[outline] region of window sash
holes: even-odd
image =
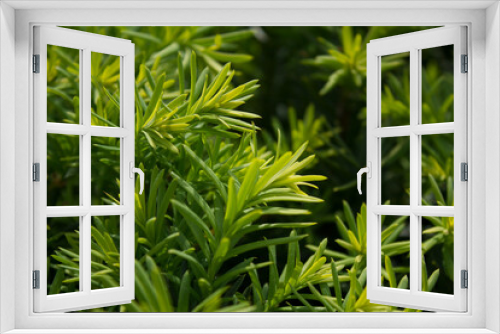
[[[34,182],[34,270],[40,270],[40,289],[34,289],[34,312],[64,312],[125,303],[129,303],[134,297],[134,182],[129,173],[130,166],[134,166],[134,120],[134,46],[130,41],[55,27],[40,26],[35,28],[34,43],[34,53],[40,55],[40,72],[33,75],[34,85],[34,161],[40,163],[40,182]],[[80,124],[47,123],[47,45],[53,45],[80,50]],[[46,226],[48,217],[79,217],[80,224],[79,291],[54,295],[47,295],[47,234]],[[80,206],[69,206],[47,207],[47,146],[46,137],[48,133],[80,136]],[[91,52],[95,52],[120,56],[120,128],[95,126],[91,126],[91,75],[90,71]],[[91,216],[120,215],[120,287],[95,290],[91,290]],[[120,138],[120,195],[121,205],[91,205],[91,136],[99,136]]]
[[[453,26],[452,27],[438,28],[371,41],[367,47],[367,160],[372,166],[372,176],[367,181],[367,257],[368,265],[367,296],[371,302],[416,309],[465,312],[467,308],[467,290],[460,287],[460,271],[467,268],[467,182],[460,181],[460,164],[467,161],[466,122],[467,98],[467,76],[461,73],[461,54],[466,54],[466,27]],[[420,116],[421,101],[420,90],[421,66],[419,49],[433,48],[446,45],[454,45],[454,123],[420,124]],[[422,216],[435,216],[454,217],[454,296],[420,291],[421,281],[421,238],[420,221]],[[454,207],[426,206],[421,205],[421,134],[454,133]],[[410,290],[404,290],[380,286],[381,268],[381,224],[380,215],[402,215],[410,217]],[[381,56],[395,54],[410,51],[410,126],[381,127]],[[410,205],[381,205],[381,137],[409,136],[410,140]]]

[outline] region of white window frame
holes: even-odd
[[[33,74],[34,93],[33,98],[34,144],[33,148],[34,162],[39,164],[39,181],[33,184],[34,221],[34,270],[39,270],[39,288],[34,290],[34,312],[70,311],[130,303],[134,299],[135,285],[135,254],[135,215],[134,176],[133,169],[135,165],[135,113],[134,96],[135,72],[134,45],[128,40],[88,33],[56,27],[42,26],[34,26],[34,53],[39,55],[39,73]],[[47,122],[47,45],[71,48],[79,51],[80,85],[79,93],[80,113],[79,124],[71,124]],[[79,292],[47,295],[47,219],[54,217],[79,217]],[[79,184],[80,204],[71,206],[47,206],[47,134],[76,135],[80,136],[79,159]],[[119,57],[120,61],[120,122],[117,127],[91,126],[91,52],[102,53]],[[93,216],[118,216],[120,236],[120,277],[119,286],[111,288],[91,290],[91,221]],[[91,198],[91,141],[93,137],[111,137],[120,139],[120,205],[91,205]]]
[[[500,281],[500,228],[500,175],[498,168],[500,161],[499,109],[500,71],[500,12],[497,1],[441,1],[425,2],[407,1],[398,3],[383,1],[333,1],[328,3],[319,1],[219,2],[138,2],[80,1],[76,2],[24,1],[4,1],[0,6],[0,68],[2,72],[0,79],[0,269],[0,331],[15,330],[11,333],[61,333],[77,333],[77,329],[87,329],[85,333],[144,333],[146,328],[164,333],[224,333],[247,332],[278,333],[415,333],[417,328],[422,333],[492,333],[500,331]],[[467,313],[397,314],[127,314],[33,314],[31,280],[32,260],[31,256],[33,211],[30,196],[32,192],[31,172],[32,140],[32,105],[27,97],[32,96],[31,56],[32,28],[35,24],[74,25],[310,25],[324,26],[333,25],[467,25],[469,33],[469,88],[468,151],[470,155],[468,221],[471,241],[468,245],[469,288],[468,293],[469,307]],[[495,255],[485,264],[485,252]],[[11,84],[15,77],[15,93]],[[12,200],[12,188],[16,194]]]
[[[461,55],[467,55],[466,27],[457,25],[432,29],[373,40],[367,46],[367,162],[371,169],[367,182],[367,297],[371,302],[427,310],[439,310],[463,312],[467,310],[467,290],[461,287],[461,270],[467,270],[467,237],[466,233],[467,221],[467,182],[461,180],[460,173],[461,163],[467,163],[467,139],[466,126],[467,104],[467,73],[462,73]],[[454,272],[453,295],[421,291],[422,283],[422,216],[447,217],[454,217]],[[422,61],[421,54],[423,49],[436,48],[448,45],[453,45],[454,122],[427,124],[422,123],[421,109]],[[453,134],[454,176],[454,206],[446,206],[422,205],[422,170],[421,135]],[[381,219],[382,215],[405,216],[409,217],[410,241],[410,256],[409,289],[400,289],[381,286],[382,251],[380,238],[382,230]],[[398,53],[409,52],[409,71],[410,87],[409,124],[397,126],[382,126],[381,106],[382,102],[381,57]],[[382,143],[384,139],[389,137],[408,138],[410,149],[409,153],[410,165],[410,201],[408,205],[384,205],[382,195],[384,186],[381,179]]]

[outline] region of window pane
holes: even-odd
[[[91,286],[92,290],[116,287],[120,287],[120,224],[121,216],[114,216],[98,217],[94,216],[91,223],[92,245],[92,266]]]
[[[79,291],[79,256],[80,252],[79,241],[80,217],[62,217],[60,218],[47,218],[47,294],[50,295]]]
[[[47,134],[47,206],[76,206],[80,205],[80,185],[79,154],[80,140],[79,136],[75,135]]]
[[[421,90],[422,100],[422,124],[430,123],[453,122],[454,118],[454,78],[453,74],[454,64],[454,54],[453,45],[451,45],[421,50],[422,72]]]
[[[98,137],[92,137],[91,142],[91,156],[92,162],[91,179],[91,205],[120,204],[120,138]]]
[[[427,135],[421,136],[422,150],[422,205],[432,205],[453,206],[453,199],[454,193],[453,189],[454,175],[454,150],[454,134],[438,134],[436,135]]]
[[[101,53],[91,52],[91,59],[92,92],[91,103],[92,114],[91,121],[91,125],[98,126],[105,126],[120,127],[120,57]]]
[[[454,294],[454,218],[452,217],[422,217],[422,285],[421,290],[446,294]]]
[[[383,127],[409,125],[410,123],[410,84],[409,79],[410,53],[408,52],[380,57],[381,59],[381,122]]]
[[[382,147],[382,170],[381,172],[382,204],[403,205],[409,205],[409,190],[410,186],[409,175],[410,166],[409,155],[409,137],[391,137],[389,138],[382,138],[381,149]]]
[[[410,243],[409,216],[381,216],[381,248],[382,252],[381,261],[381,286],[403,289],[409,289],[409,283],[410,259],[409,251]]]
[[[47,45],[47,122],[53,122],[62,123],[79,124],[79,88],[80,84],[79,75],[79,66],[80,50],[51,45]]]

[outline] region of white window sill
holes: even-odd
[[[122,330],[99,330],[71,329],[73,330],[63,329],[54,330],[46,329],[42,330],[36,329],[20,329],[6,332],[5,334],[241,334],[333,334],[428,334],[477,334],[496,333],[486,329],[334,329],[316,329],[312,330],[298,329],[209,329],[205,330],[199,329],[158,329],[140,330],[136,329]]]

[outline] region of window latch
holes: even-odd
[[[357,188],[360,195],[362,194],[361,185],[362,181],[361,180],[362,174],[367,173],[367,178],[371,178],[371,162],[368,162],[367,167],[362,168],[358,171],[357,176]]]
[[[129,168],[130,178],[133,179],[134,179],[134,173],[140,174],[139,175],[140,189],[139,194],[142,194],[144,189],[144,181],[145,175],[144,177],[144,172],[139,168],[134,167],[132,160],[129,164]]]

